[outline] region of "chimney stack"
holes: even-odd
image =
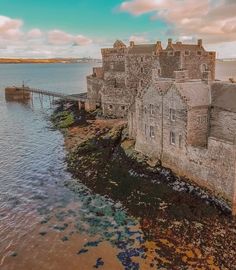
[[[168,46],[172,46],[172,39],[170,37],[168,40]]]
[[[135,44],[134,41],[130,41],[130,47],[133,48]]]
[[[197,43],[199,47],[202,47],[203,42],[202,39],[198,39],[198,43]]]

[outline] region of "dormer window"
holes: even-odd
[[[186,56],[189,56],[190,55],[190,51],[188,50],[186,50],[185,53]]]

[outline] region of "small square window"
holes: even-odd
[[[122,105],[121,108],[123,110],[125,110],[125,106]]]
[[[201,53],[203,52],[199,51],[198,50],[197,55],[201,56],[203,54]]]
[[[107,106],[110,108],[108,109],[113,109],[113,106],[111,105]]]
[[[153,138],[155,137],[154,128],[153,126],[150,126],[150,137]]]
[[[190,51],[188,50],[186,50],[185,53],[186,56],[189,56],[190,55]]]
[[[175,145],[176,143],[175,133],[174,132],[170,132],[170,144]]]
[[[171,121],[175,121],[176,119],[176,114],[175,109],[170,109],[170,119]]]

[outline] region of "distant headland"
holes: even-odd
[[[90,57],[86,58],[47,58],[49,59],[41,58],[0,58],[0,64],[41,64],[60,63],[66,64],[77,63],[99,63],[102,61],[99,59],[88,58]]]

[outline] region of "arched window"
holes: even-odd
[[[206,65],[205,63],[201,65],[201,72],[204,72],[208,70],[208,68],[207,63]]]

